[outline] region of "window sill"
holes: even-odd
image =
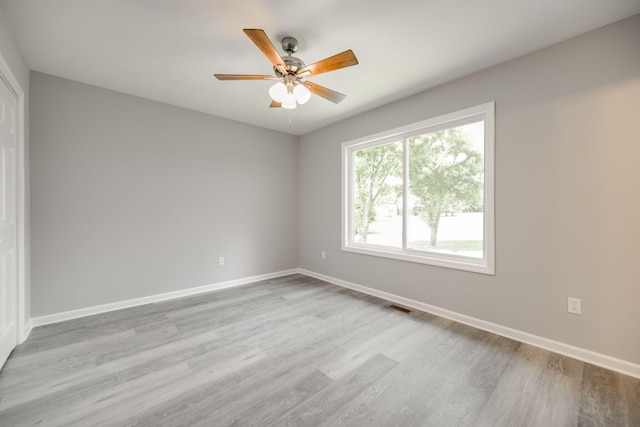
[[[489,260],[442,253],[427,253],[415,251],[401,250],[383,246],[375,247],[370,246],[344,245],[342,251],[409,262],[418,263],[447,268],[490,275],[495,275],[494,265]]]

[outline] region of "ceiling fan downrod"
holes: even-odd
[[[298,41],[293,37],[287,37],[283,38],[281,42],[283,51],[285,51],[288,55],[281,58],[284,62],[284,69],[286,70],[286,74],[291,75],[296,75],[298,71],[306,66],[304,62],[300,59],[291,55],[298,50]],[[274,66],[273,68],[275,73],[277,77],[283,77],[286,75],[281,71],[280,67]]]

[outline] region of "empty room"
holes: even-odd
[[[640,0],[449,1],[433,0],[322,2],[258,1],[0,0],[0,426],[640,426]]]

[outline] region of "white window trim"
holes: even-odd
[[[495,209],[494,194],[495,118],[495,101],[483,104],[372,135],[342,143],[342,251],[388,258],[480,273],[495,275]],[[475,117],[485,121],[484,166],[484,219],[483,248],[484,259],[443,253],[427,252],[358,243],[352,240],[353,221],[350,204],[353,199],[353,187],[351,183],[353,151],[378,144],[383,140],[402,136],[424,130],[431,131],[453,126],[458,122],[467,122]]]

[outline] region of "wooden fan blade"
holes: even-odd
[[[277,102],[272,100],[272,101],[269,107],[272,108],[279,108],[281,107],[281,103]]]
[[[276,77],[269,75],[253,75],[231,74],[214,74],[215,77],[220,80],[264,80],[277,79]]]
[[[335,103],[341,102],[346,96],[346,95],[340,93],[327,88],[317,84],[305,80],[304,84],[312,93],[322,97]]]
[[[348,50],[315,63],[307,66],[299,70],[297,74],[299,75],[310,74],[314,76],[323,73],[359,64],[358,61],[352,50]]]
[[[284,74],[286,73],[285,63],[272,43],[264,31],[260,29],[243,29],[245,33],[263,53],[270,61],[270,62]]]

